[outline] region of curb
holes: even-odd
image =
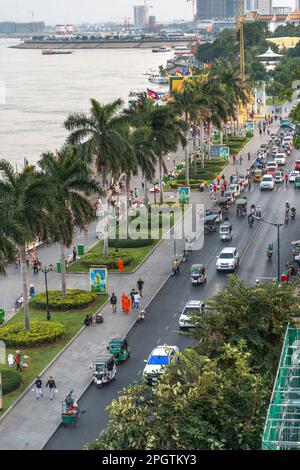
[[[77,338],[82,332],[86,327],[82,326],[78,332],[75,335],[63,348],[50,362],[39,374],[39,375],[43,375],[51,366],[66,350]],[[0,424],[2,421],[8,414],[21,400],[33,386],[35,382],[33,381],[22,393],[10,406],[3,414],[0,418]],[[94,316],[99,312],[108,304],[109,300],[109,297],[104,304],[95,312]]]
[[[159,293],[171,277],[170,273],[162,284],[157,290],[154,295],[153,295],[144,310],[148,309],[155,299]],[[135,318],[135,320],[125,331],[122,336],[129,336],[132,331],[137,324],[137,320]],[[46,442],[39,450],[44,450],[47,445],[55,435],[61,424],[59,424],[59,425],[51,435]],[[78,400],[82,400],[81,399],[85,394],[90,386],[91,386],[91,382],[89,382],[84,389]],[[102,306],[102,308],[107,304],[109,300]]]

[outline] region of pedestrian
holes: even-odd
[[[89,326],[90,326],[90,318],[88,313],[85,318],[83,323],[86,327]]]
[[[218,188],[216,184],[213,185],[213,191],[215,195],[216,193]]]
[[[251,159],[251,155],[249,151],[248,153],[248,161],[252,160]]]
[[[122,259],[118,259],[117,263],[118,265],[118,269],[120,273],[123,273],[124,271],[124,263]]]
[[[124,312],[126,311],[126,307],[127,295],[126,297],[125,293],[123,293],[121,299],[122,307],[122,311]]]
[[[110,303],[112,307],[112,312],[115,313],[116,313],[117,309],[117,298],[114,292],[113,292],[110,299]]]
[[[228,183],[227,180],[228,179],[224,179],[223,184],[224,184],[225,192],[227,188]]]
[[[36,399],[39,399],[42,395],[43,397],[42,388],[42,381],[38,375],[37,378],[35,382],[35,389]]]
[[[50,399],[51,400],[52,400],[54,395],[54,392],[57,392],[56,384],[53,378],[53,376],[50,376],[47,382],[46,387],[46,389],[49,385]]]
[[[225,188],[224,184],[222,184],[221,187],[221,197],[223,197],[224,196]]]
[[[234,154],[232,157],[233,163],[234,166],[236,161],[236,157]]]
[[[86,223],[83,227],[83,232],[85,237],[89,236],[88,235],[88,226]]]
[[[33,299],[35,296],[35,289],[33,284],[30,284],[30,289],[29,291],[30,299]]]
[[[134,297],[137,292],[134,288],[133,288],[130,293],[131,303],[132,306],[134,306]]]
[[[137,310],[139,309],[140,299],[141,298],[139,293],[135,293],[134,298],[134,309]]]
[[[288,182],[289,176],[287,172],[286,171],[284,178],[285,178],[286,188],[288,186]]]
[[[262,130],[263,129],[259,128],[259,133],[261,137],[262,135]]]
[[[73,251],[73,262],[76,262],[77,258],[76,246],[75,248],[74,246]]]
[[[38,274],[38,265],[39,263],[37,258],[34,258],[33,263],[33,274],[36,275]]]
[[[230,184],[232,184],[234,177],[232,174],[230,177]]]
[[[248,189],[250,192],[251,188],[251,179],[249,176],[248,181]]]
[[[141,297],[142,297],[142,289],[143,291],[144,282],[140,277],[138,281],[137,280],[138,291]]]
[[[240,165],[242,165],[243,159],[242,155],[239,156]]]
[[[21,355],[20,350],[17,350],[16,353],[15,362],[16,366],[16,370],[20,370],[18,371],[22,372],[22,369],[20,365],[21,363]]]
[[[127,296],[125,296],[125,313],[128,315],[130,312],[131,306],[130,302],[130,298]]]
[[[219,186],[220,185],[221,175],[217,175],[216,179],[217,181],[217,185]]]

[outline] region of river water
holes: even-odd
[[[149,83],[145,74],[157,70],[159,66],[173,56],[173,52],[153,54],[151,50],[126,49],[108,50],[76,50],[70,55],[43,56],[40,50],[32,50],[12,49],[8,47],[19,42],[11,39],[0,39],[0,157],[8,160],[14,165],[23,166],[24,158],[33,163],[37,161],[43,151],[53,151],[61,146],[68,134],[62,125],[69,112],[88,112],[90,99],[95,98],[104,104],[120,97],[127,103],[129,91],[146,89]],[[151,89],[159,89],[154,85],[150,84]],[[5,101],[3,98],[5,88]]]

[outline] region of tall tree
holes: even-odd
[[[28,300],[29,295],[28,276],[28,271],[26,259],[27,244],[34,241],[39,238],[45,242],[52,238],[55,229],[52,217],[45,207],[47,199],[53,188],[49,188],[46,183],[44,178],[33,168],[26,168],[21,172],[17,174],[11,164],[5,160],[0,160],[0,170],[2,177],[0,181],[0,197],[1,203],[10,205],[13,209],[11,213],[13,218],[12,223],[18,224],[20,234],[15,234],[11,233],[11,238],[18,246],[20,255],[24,304],[24,317],[26,330],[30,331],[29,305]]]
[[[52,188],[51,193],[51,199],[52,215],[54,219],[57,230],[56,239],[61,245],[62,293],[63,297],[67,295],[65,256],[65,247],[69,248],[72,242],[74,229],[74,219],[76,225],[81,229],[87,224],[95,219],[95,211],[88,197],[99,190],[97,183],[93,178],[91,171],[86,163],[78,158],[76,148],[67,145],[62,148],[57,156],[52,153],[44,153],[39,163],[48,185]]]
[[[6,200],[1,199],[0,202],[0,275],[5,275],[6,273],[5,266],[10,262],[14,261],[17,252],[16,247],[16,243],[20,243],[22,239],[22,230],[13,215],[13,208],[8,204]]]

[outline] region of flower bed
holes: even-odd
[[[64,335],[65,329],[63,325],[59,323],[49,322],[44,322],[32,321],[30,331],[26,331],[23,322],[15,323],[11,325],[2,327],[0,329],[0,340],[5,342],[6,347],[17,347],[21,348],[26,347],[34,347],[54,342]]]
[[[123,251],[121,256],[119,253],[111,253],[106,259],[99,253],[91,252],[81,257],[80,261],[82,265],[86,267],[95,266],[104,266],[111,269],[115,269],[118,268],[118,259],[120,258],[124,261],[124,266],[130,265],[133,261],[133,257],[124,252]]]
[[[67,297],[63,297],[61,291],[49,291],[48,295],[49,299],[49,307],[55,310],[65,311],[65,310],[86,308],[96,300],[97,295],[83,290],[77,289],[69,289],[67,292]],[[41,293],[36,296],[31,302],[31,306],[37,309],[42,309],[46,308],[46,293]]]
[[[5,370],[1,372],[2,382],[2,391],[3,395],[5,395],[14,391],[18,389],[22,383],[22,378],[20,374],[18,372],[10,370]]]

